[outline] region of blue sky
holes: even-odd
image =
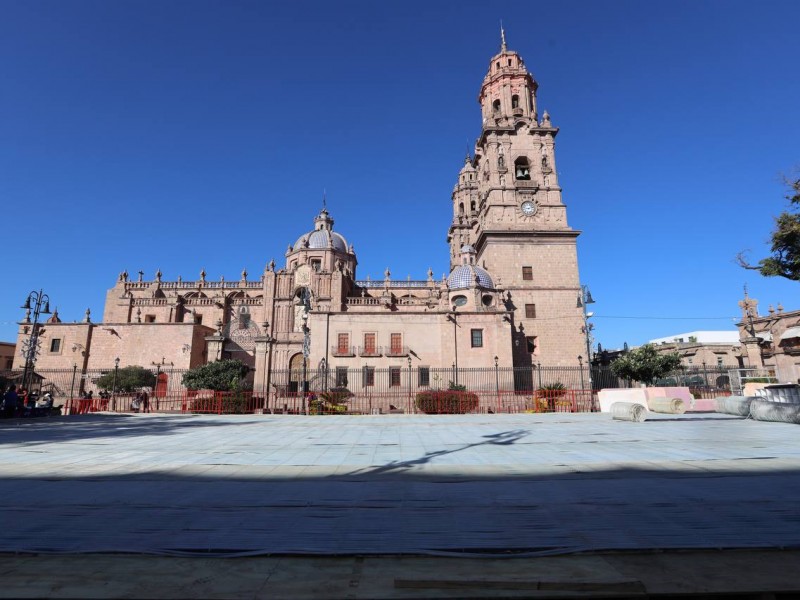
[[[244,267],[255,279],[272,257],[281,266],[286,246],[311,227],[325,188],[335,228],[356,246],[359,278],[380,277],[388,266],[394,277],[424,279],[429,266],[438,276],[448,268],[447,228],[451,217],[450,193],[466,149],[479,135],[480,115],[476,97],[490,57],[499,50],[499,20],[505,23],[509,47],[520,52],[539,83],[539,103],[559,128],[557,160],[570,226],[583,231],[578,243],[581,280],[592,289],[596,340],[609,348],[696,329],[732,329],[745,282],[765,313],[768,303],[799,309],[798,283],[764,278],[735,266],[735,253],[750,248],[754,260],[765,254],[773,217],[787,206],[779,175],[800,165],[798,2],[681,1],[665,3],[631,1],[534,3],[494,10],[485,2],[253,2],[1,1],[0,6],[0,187],[5,252],[1,265],[0,339],[14,341],[23,300],[30,290],[44,288],[65,321],[80,320],[88,306],[99,321],[106,293],[123,269],[151,280],[159,267],[167,280],[195,278],[203,267],[211,278],[237,278]]]

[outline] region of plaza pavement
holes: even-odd
[[[709,414],[655,417],[643,423],[615,422],[606,414],[415,416],[191,416],[94,414],[74,417],[4,421],[0,429],[0,552],[118,552],[219,556],[270,554],[395,554],[481,556],[514,553],[531,556],[605,550],[799,547],[800,539],[797,499],[800,491],[800,445],[797,426]]]

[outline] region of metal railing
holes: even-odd
[[[333,365],[326,369],[306,370],[307,389],[317,396],[337,388],[345,388],[353,396],[347,403],[347,412],[369,413],[376,409],[384,413],[400,410],[414,412],[418,393],[436,391],[461,391],[478,394],[480,400],[477,411],[482,412],[504,412],[536,409],[534,398],[544,395],[552,399],[549,411],[561,407],[555,395],[561,390],[577,410],[581,410],[599,389],[637,387],[639,383],[618,379],[608,367],[551,367],[536,365],[525,368],[440,368],[396,366],[387,368],[365,366],[349,367]],[[114,390],[105,377],[106,389],[100,386],[102,377],[114,372],[114,366],[84,371],[76,367],[72,369],[34,369],[30,391],[51,392],[57,407],[92,392],[94,397],[87,411],[98,410],[128,411],[132,395],[119,387]],[[741,385],[755,377],[764,378],[765,374],[746,369],[707,366],[681,369],[658,381],[655,385],[688,387],[696,397],[708,398],[740,392]],[[303,413],[302,381],[303,373],[300,369],[272,370],[268,377],[241,381],[241,388],[251,390],[251,396],[262,399],[257,407],[255,399],[249,412],[260,410]],[[183,369],[150,369],[159,382],[147,389],[152,409],[158,404],[160,411],[187,410],[182,403],[193,394],[182,385]],[[0,371],[0,384],[20,383],[22,370]],[[106,392],[112,396],[106,405],[101,403],[100,392]],[[387,351],[386,347],[375,347],[376,352]],[[355,346],[352,352],[366,350]],[[401,357],[408,350],[403,347]]]

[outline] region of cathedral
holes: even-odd
[[[289,242],[283,266],[271,262],[254,278],[243,272],[238,280],[212,279],[203,271],[195,281],[164,281],[160,270],[151,281],[123,272],[108,292],[101,322],[94,322],[88,310],[83,322],[63,323],[55,313],[42,327],[36,370],[79,367],[83,372],[110,368],[117,357],[120,365],[152,366],[160,362],[179,370],[226,358],[240,359],[251,367],[253,390],[270,390],[281,384],[296,390],[303,371],[324,367],[338,378],[348,372],[362,373],[366,381],[377,368],[389,374],[391,386],[404,370],[417,369],[420,385],[432,385],[426,374],[436,369],[515,368],[521,372],[536,366],[576,366],[587,350],[576,249],[579,232],[569,227],[556,167],[555,140],[558,131],[547,112],[539,113],[536,81],[517,52],[507,49],[503,35],[500,52],[491,59],[478,96],[482,126],[472,155],[467,155],[452,192],[452,220],[447,226],[451,270],[446,278],[435,279],[429,270],[426,280],[394,279],[387,269],[382,280],[357,279],[357,259],[346,222],[334,229],[334,219],[325,206],[313,219],[313,227]],[[31,334],[30,314],[20,324],[18,348]],[[17,356],[17,368],[25,361]]]

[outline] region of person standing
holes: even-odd
[[[150,413],[149,402],[149,395],[145,390],[141,390],[141,398],[142,412],[146,413]]]
[[[16,386],[12,384],[3,396],[3,409],[2,414],[3,418],[10,418],[14,417],[16,411],[19,398],[16,390]]]

